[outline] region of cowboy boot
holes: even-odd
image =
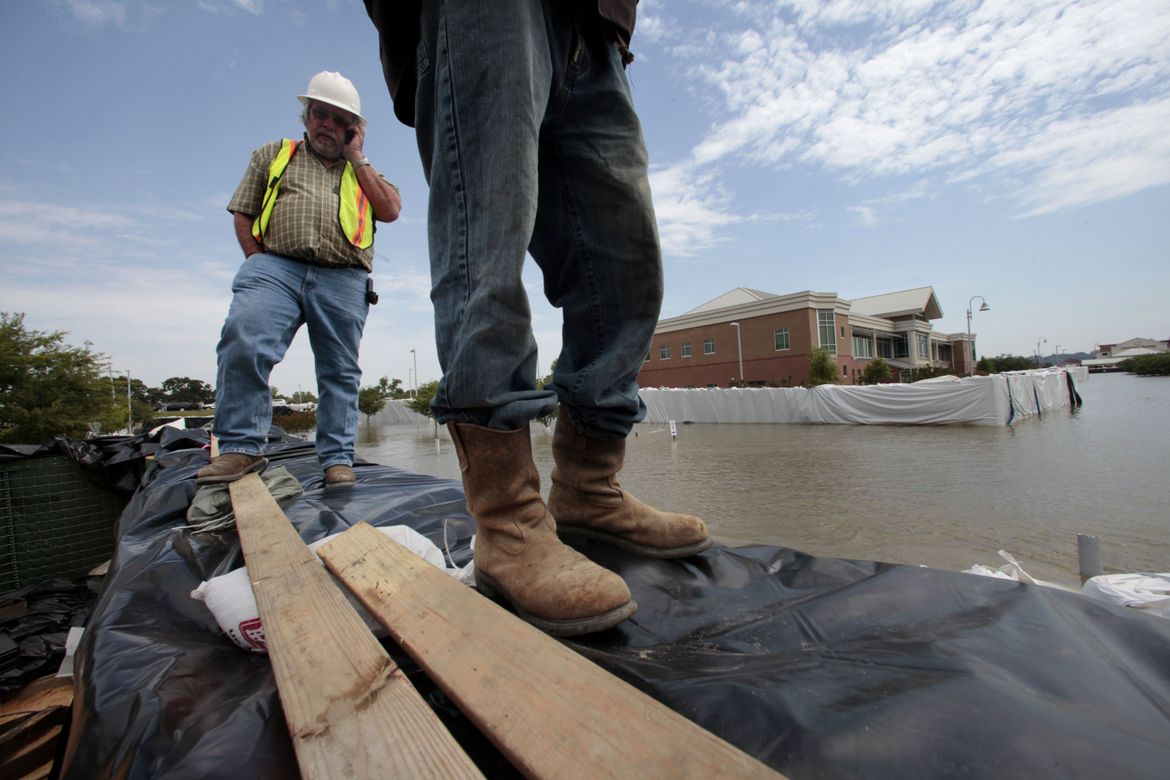
[[[548,506],[556,520],[558,532],[564,537],[575,536],[600,540],[648,557],[671,558],[690,556],[706,550],[713,544],[706,526],[698,517],[658,510],[642,502],[622,489],[617,477],[624,461],[626,438],[609,441],[597,440],[578,431],[563,404],[559,412],[552,445],[555,463]]]
[[[473,549],[477,587],[488,596],[499,596],[513,606],[519,616],[549,634],[561,637],[609,629],[634,613],[637,607],[623,579],[564,544],[556,534],[556,525],[539,493],[539,475],[533,462],[528,427],[505,431],[463,423],[447,424],[459,458],[468,510],[480,526]]]
[[[261,456],[256,456],[235,452],[230,452],[218,456],[211,461],[209,465],[202,468],[196,472],[196,481],[198,485],[207,485],[228,483],[236,481],[250,473],[262,471],[267,465],[268,461]]]

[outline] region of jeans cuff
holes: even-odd
[[[220,456],[228,454],[241,454],[253,457],[262,457],[262,451],[258,450],[253,450],[241,449],[238,445],[233,447],[222,447],[218,450]]]

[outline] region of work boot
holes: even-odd
[[[252,472],[260,472],[267,464],[267,460],[260,456],[254,456],[236,452],[229,452],[221,455],[213,459],[209,465],[202,468],[196,474],[198,485],[228,483],[233,482]]]
[[[327,468],[324,473],[325,477],[325,487],[331,486],[351,484],[356,482],[356,477],[351,466],[343,464],[336,464]]]
[[[642,502],[622,489],[617,476],[624,462],[625,438],[609,441],[598,440],[579,432],[562,404],[557,420],[552,446],[555,463],[548,506],[556,520],[559,534],[566,537],[575,536],[603,541],[644,556],[659,558],[674,558],[694,555],[713,546],[707,527],[698,517],[676,513],[660,511]]]
[[[473,549],[477,587],[486,595],[500,597],[512,605],[520,617],[548,634],[563,637],[608,629],[633,614],[637,607],[623,579],[596,564],[558,539],[555,522],[540,495],[538,472],[533,462],[528,428],[497,430],[465,423],[447,424],[458,455],[469,513],[476,519],[479,528]]]

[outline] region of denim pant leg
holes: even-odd
[[[540,0],[447,0],[423,3],[415,132],[430,190],[428,225],[437,349],[443,375],[432,406],[438,422],[461,421],[511,430],[551,411],[557,399],[551,390],[536,390],[537,350],[531,326],[531,313],[521,274],[536,218],[540,130],[553,81],[545,3]]]
[[[261,253],[253,255],[242,264],[232,284],[233,297],[217,349],[216,405],[212,431],[218,439],[220,453],[238,452],[253,455],[261,455],[271,425],[272,401],[269,379],[272,369],[284,356],[303,320],[299,299],[299,293],[307,266],[275,255]]]
[[[302,306],[314,357],[318,388],[316,451],[322,469],[339,464],[352,465],[354,458],[356,433],[359,419],[358,403],[361,375],[359,363],[359,348],[369,307],[366,298],[367,271],[359,268],[328,268],[310,267],[303,290]]]
[[[661,254],[648,177],[648,155],[618,50],[586,19],[578,28],[560,95],[554,101],[543,130],[539,167],[539,209],[530,251],[543,271],[546,296],[552,305],[563,309],[562,347],[552,386],[578,426],[592,437],[607,440],[625,437],[646,412],[635,381],[650,346],[664,293]]]

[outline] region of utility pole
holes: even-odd
[[[417,368],[417,356],[416,351],[413,347],[410,351],[414,362],[413,372],[414,370],[414,378],[413,397],[417,398],[418,377]]]
[[[982,301],[979,311],[983,312],[991,310],[984,297],[976,295],[970,299],[966,313],[967,325],[967,358],[965,362],[968,368],[968,376],[972,376],[974,372],[975,362],[975,352],[973,348],[971,332],[972,309],[974,300],[978,299]]]
[[[743,361],[742,353],[741,330],[739,322],[730,322],[729,325],[737,330],[737,345],[739,364],[739,379],[740,385],[742,388],[744,382]]]

